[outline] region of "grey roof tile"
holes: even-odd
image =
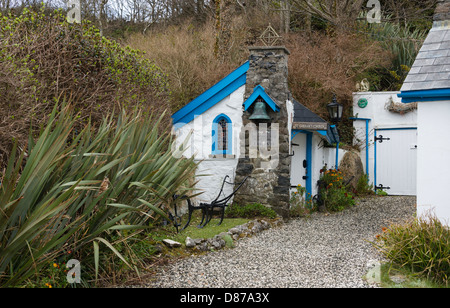
[[[445,37],[444,35],[443,41],[450,41],[450,31],[448,30],[442,32],[445,32]]]
[[[411,91],[411,89],[413,85],[413,83],[403,83],[402,88],[401,86],[401,91]]]
[[[435,61],[434,60],[434,65],[446,65],[450,64],[450,57],[441,57],[443,58],[438,58],[434,59]]]
[[[413,67],[420,66],[424,66],[433,65],[435,60],[434,58],[430,58],[428,59],[418,59],[414,62]]]
[[[430,31],[421,48],[417,56],[415,61],[410,70],[407,77],[404,82],[401,91],[406,91],[423,90],[443,88],[450,88],[450,29],[448,26],[444,27],[439,23],[434,26]]]
[[[450,88],[450,79],[446,79],[448,80],[444,80],[434,81],[432,87],[433,89]]]
[[[441,47],[442,43],[440,42],[438,43],[424,44],[420,50],[420,52],[433,50],[437,50],[441,49]]]
[[[294,98],[293,102],[294,112],[294,122],[321,122],[326,123],[326,121],[303,105],[296,100]]]
[[[444,71],[444,69],[443,71],[444,66],[424,66],[419,68],[419,72],[416,72],[414,71],[411,73],[411,69],[409,73],[411,74],[415,74],[420,73],[422,74],[427,73],[436,73]]]
[[[408,74],[404,82],[406,83],[411,82],[418,82],[427,80],[427,78],[429,74]]]
[[[409,72],[409,74],[417,74],[424,68],[426,67],[424,67],[414,66],[416,67],[412,67]],[[423,73],[428,73],[428,71],[423,71],[425,72],[421,72]],[[428,67],[434,67],[432,66],[425,66]]]
[[[450,73],[440,72],[442,73],[431,73],[427,75],[426,81],[431,81],[448,80],[450,77]]]
[[[426,39],[425,40],[424,44],[440,43],[440,42],[444,41],[445,35],[446,37],[447,31],[445,30],[437,30],[435,31],[429,31],[429,33]]]
[[[440,50],[424,51],[420,51],[417,56],[416,59],[436,58],[446,57],[448,54],[448,49],[442,49]]]
[[[410,91],[422,90],[431,89],[432,89],[433,83],[435,82],[431,81],[425,81],[421,82],[417,82],[411,83]],[[404,91],[403,88],[402,91]]]

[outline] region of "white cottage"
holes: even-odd
[[[319,170],[326,164],[330,167],[335,167],[339,159],[334,148],[324,147],[325,144],[332,144],[339,140],[336,128],[325,121],[294,99],[288,88],[288,61],[289,51],[284,47],[251,47],[249,59],[223,79],[172,115],[174,131],[178,146],[187,140],[188,147],[184,155],[189,157],[193,154],[199,165],[196,176],[197,183],[196,187],[202,194],[196,198],[198,202],[207,202],[213,200],[220,190],[224,178],[227,174],[232,181],[240,182],[247,177],[247,181],[234,198],[234,202],[241,204],[256,202],[271,206],[282,216],[288,216],[290,193],[293,187],[303,185],[312,196],[317,193],[316,183],[319,177]],[[224,195],[231,193],[234,187],[230,185],[224,187]]]
[[[450,156],[450,139],[448,133],[450,129],[450,0],[439,0],[436,10],[433,27],[430,31],[398,95],[404,103],[418,102],[418,110],[417,128],[418,136],[417,161],[417,214],[421,216],[430,213],[434,215],[444,223],[450,226],[450,215],[449,186],[450,165],[447,161]]]

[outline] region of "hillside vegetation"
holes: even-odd
[[[160,113],[165,110],[163,102],[167,97],[167,79],[162,70],[138,51],[127,47],[122,47],[115,41],[101,36],[98,29],[88,21],[79,24],[68,24],[65,15],[62,11],[45,12],[43,7],[36,11],[25,9],[17,16],[10,14],[0,15],[0,159],[3,163],[11,151],[13,140],[19,140],[19,148],[25,148],[31,125],[38,133],[40,126],[45,124],[56,102],[66,101],[71,103],[78,117],[78,123],[86,122],[90,118],[95,127],[104,116],[116,109],[140,106]]]

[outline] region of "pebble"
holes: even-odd
[[[306,218],[292,219],[278,227],[265,230],[257,235],[240,239],[235,243],[236,247],[212,252],[202,255],[189,257],[163,267],[159,271],[154,278],[137,287],[162,288],[316,288],[355,288],[376,287],[376,285],[365,280],[364,276],[369,269],[368,265],[381,258],[370,243],[381,230],[392,222],[400,222],[414,217],[416,200],[415,196],[386,196],[366,198],[358,201],[355,206],[338,213],[323,214],[317,212]]]

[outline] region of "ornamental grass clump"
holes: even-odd
[[[375,248],[387,259],[394,264],[408,269],[414,273],[424,275],[428,278],[448,286],[450,281],[450,231],[448,227],[441,223],[439,219],[431,215],[416,218],[405,223],[399,224],[392,224],[387,228],[382,228],[382,233],[376,236],[376,240],[372,242]]]
[[[81,279],[94,281],[107,268],[111,271],[111,264],[122,264],[137,271],[139,265],[133,259],[134,252],[130,249],[119,252],[115,247],[120,243],[128,245],[131,235],[148,228],[161,216],[168,220],[167,213],[171,209],[174,193],[185,194],[192,189],[189,179],[193,176],[196,166],[192,159],[175,158],[171,152],[172,138],[170,134],[158,132],[161,119],[146,118],[140,110],[129,113],[123,111],[116,117],[112,114],[106,117],[95,131],[89,121],[80,132],[74,129],[77,116],[69,106],[63,106],[59,112],[56,104],[47,125],[41,132],[36,141],[30,136],[27,149],[19,152],[16,141],[6,168],[0,175],[0,286],[23,286],[31,281],[38,283],[49,264],[65,255],[67,251],[71,251],[70,258],[80,261],[82,270]]]

